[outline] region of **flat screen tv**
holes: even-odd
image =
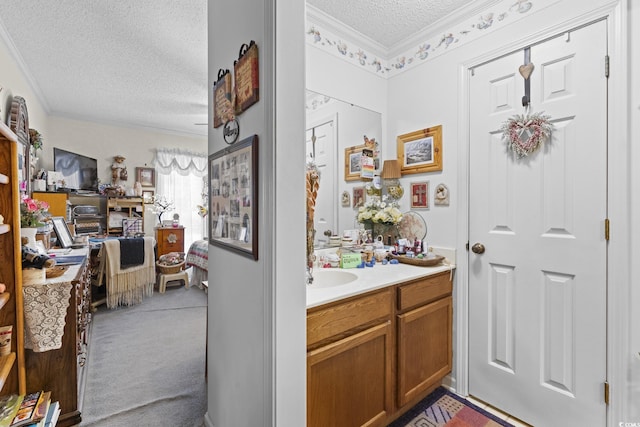
[[[54,147],[54,170],[61,173],[65,182],[65,188],[72,190],[90,191],[97,192],[98,188],[97,160],[89,157]]]

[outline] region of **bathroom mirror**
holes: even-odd
[[[344,229],[360,228],[355,218],[357,210],[353,202],[353,190],[364,186],[372,180],[345,180],[345,153],[348,148],[365,144],[365,138],[374,139],[382,149],[382,119],[380,113],[334,98],[307,90],[306,97],[306,162],[315,161],[320,173],[320,185],[318,191],[314,219],[315,231],[315,247],[326,247],[329,243],[328,231],[340,235]],[[343,195],[345,191],[349,196],[349,205],[343,206]]]

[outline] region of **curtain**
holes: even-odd
[[[206,219],[201,217],[198,213],[198,205],[206,206],[207,156],[203,153],[197,153],[176,149],[157,149],[156,158],[154,162],[156,174],[156,196],[163,196],[174,203],[174,211],[163,215],[163,219],[172,219],[174,213],[179,214],[180,225],[184,226],[185,253],[193,241],[203,239],[205,235]]]

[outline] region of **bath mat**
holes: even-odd
[[[414,407],[398,419],[388,426],[391,427],[495,427],[500,426],[513,427],[513,425],[487,412],[463,398],[452,393],[441,387],[433,392]]]

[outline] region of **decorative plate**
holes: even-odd
[[[427,224],[423,217],[418,213],[411,211],[403,213],[402,219],[398,225],[398,229],[400,234],[400,237],[412,240],[416,238],[423,240],[427,234]]]

